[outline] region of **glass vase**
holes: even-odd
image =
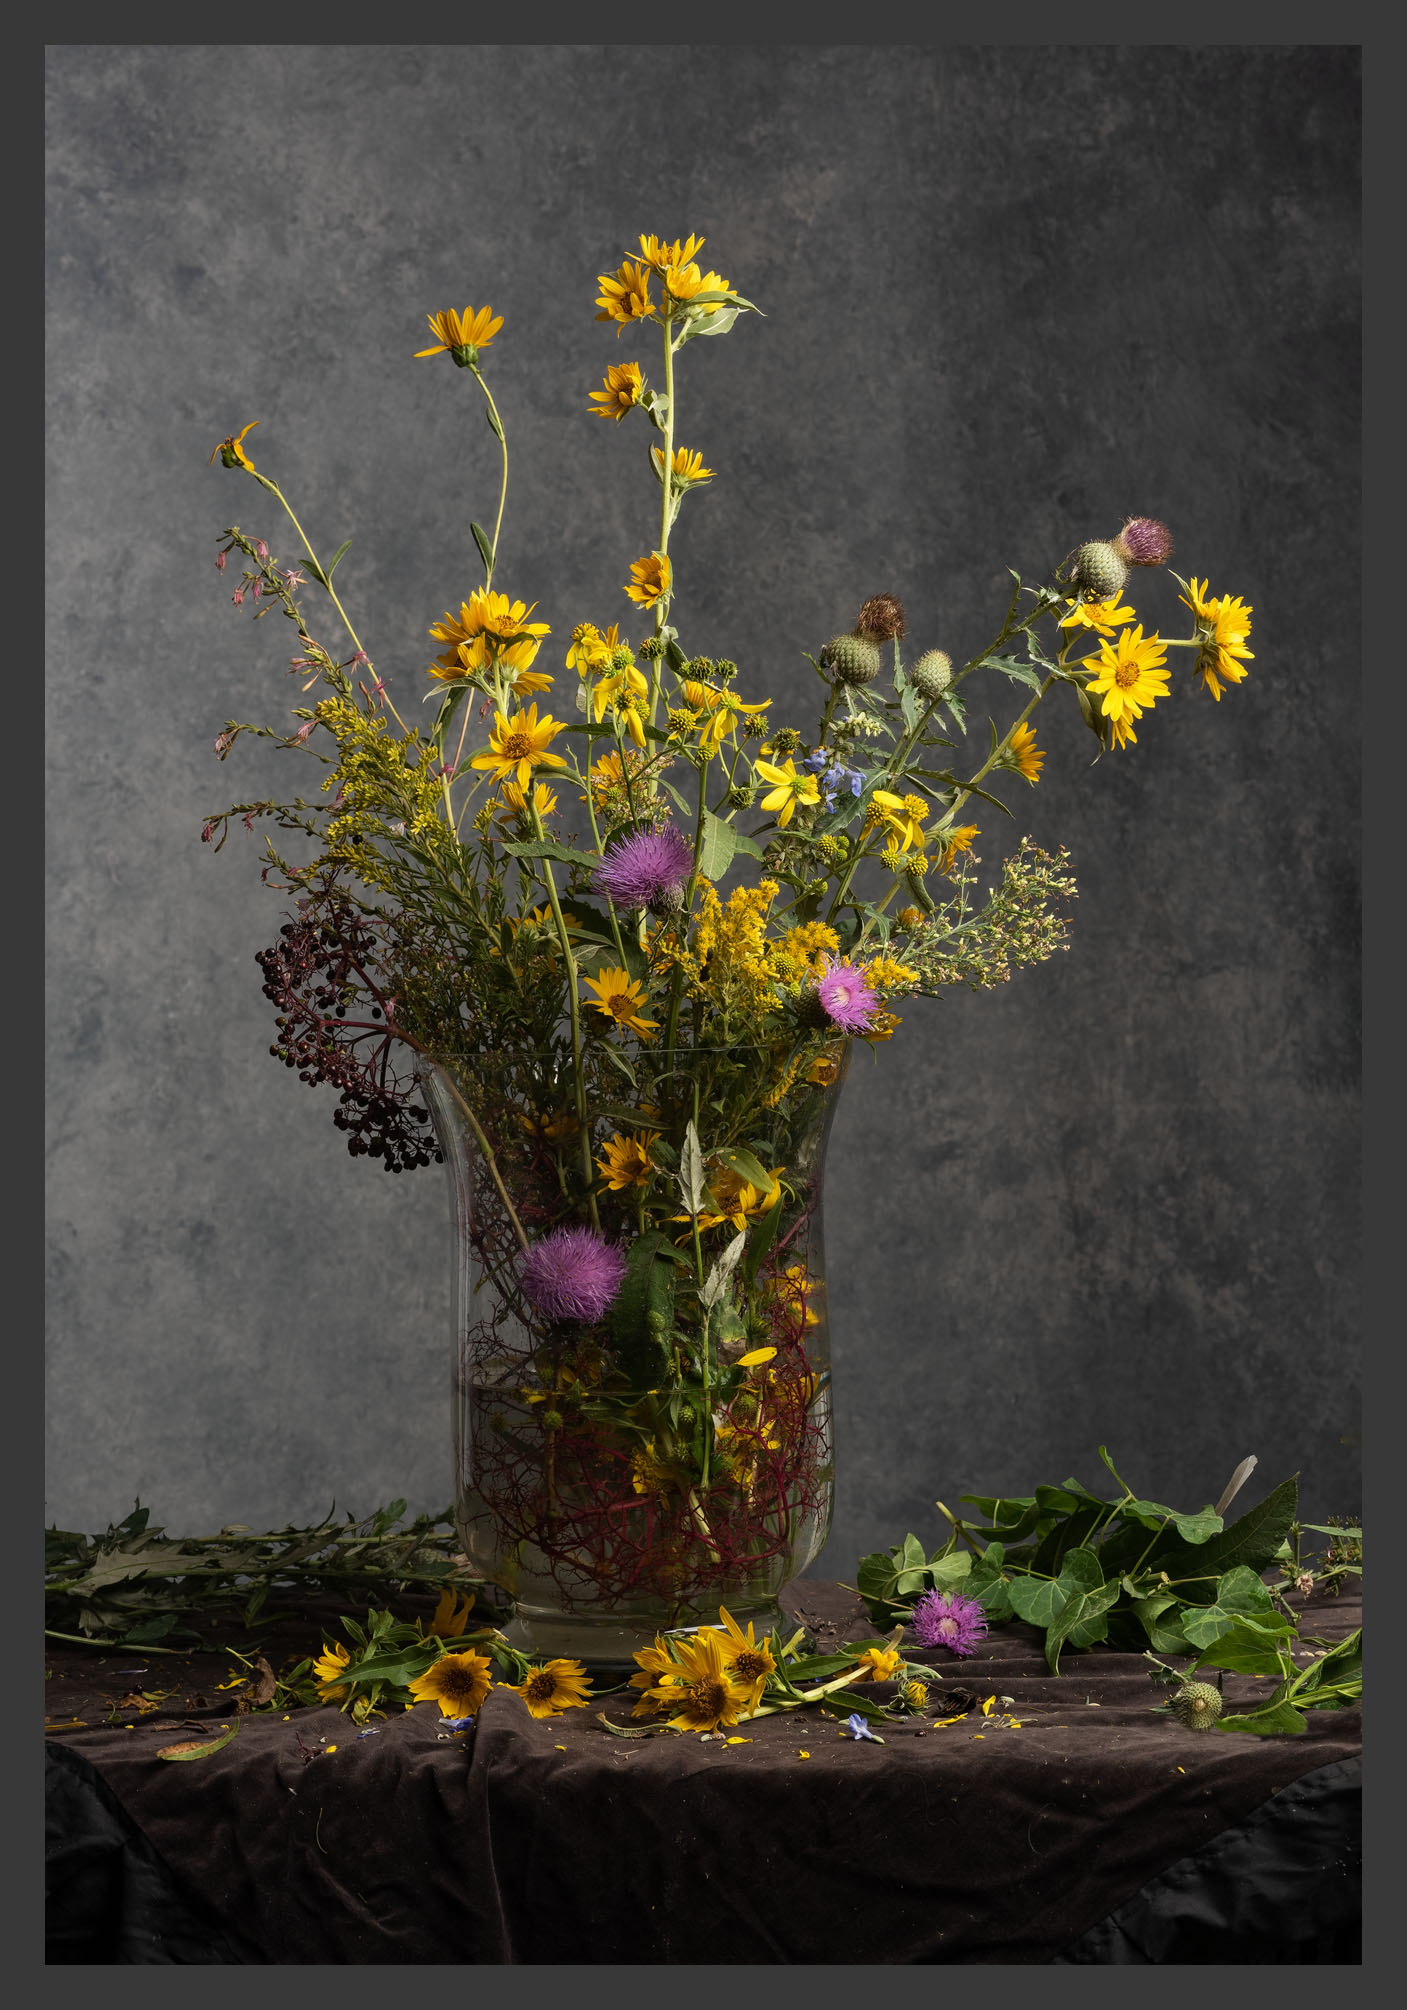
[[[569,1054],[505,1053],[438,1060],[423,1081],[450,1179],[454,1231],[453,1416],[457,1525],[469,1566],[513,1601],[508,1639],[531,1655],[619,1665],[662,1629],[715,1621],[722,1605],[741,1623],[780,1624],[778,1592],[818,1555],[829,1529],[833,1494],[831,1398],[822,1206],[825,1148],[849,1053],[838,1040],[800,1067],[771,1051],[695,1048],[636,1058],[627,1083],[598,1041],[575,1068]],[[624,1279],[612,1303],[593,1317],[564,1315],[560,1300],[531,1295],[534,1249],[567,1230]]]

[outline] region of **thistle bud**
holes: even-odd
[[[1185,1683],[1175,1691],[1171,1699],[1171,1706],[1180,1723],[1189,1730],[1201,1731],[1210,1729],[1222,1713],[1222,1696],[1215,1686],[1201,1682]]]
[[[1073,582],[1089,599],[1102,601],[1110,599],[1122,591],[1130,567],[1113,543],[1095,540],[1084,543],[1074,554],[1070,576]]]
[[[820,997],[819,991],[814,988],[808,988],[800,993],[795,1002],[796,1015],[802,1026],[814,1030],[825,1030],[832,1026],[833,1022]]]
[[[544,1429],[551,1431],[560,1430],[565,1422],[562,1414],[554,1408],[549,1408],[542,1413],[541,1421]]]
[[[858,686],[867,685],[878,676],[882,660],[878,644],[869,637],[856,634],[842,634],[831,638],[823,647],[819,656],[820,665],[830,671],[837,682]]]
[[[903,607],[897,598],[890,594],[878,594],[867,599],[863,605],[856,623],[854,634],[878,642],[902,639],[905,633],[905,617]]]
[[[755,785],[734,784],[727,792],[725,799],[727,807],[737,810],[751,807],[756,794]]]
[[[669,920],[678,916],[683,910],[685,904],[683,887],[678,884],[670,884],[660,888],[646,903],[647,911],[658,920]]]
[[[1146,517],[1127,518],[1119,534],[1112,542],[1112,549],[1131,566],[1159,566],[1167,563],[1173,554],[1174,547],[1171,532],[1161,521]]]
[[[952,661],[944,651],[934,649],[924,653],[909,673],[909,681],[925,700],[935,704],[952,683]]]
[[[651,635],[641,642],[639,651],[640,655],[648,660],[657,660],[665,654],[666,645],[662,638],[657,635]]]

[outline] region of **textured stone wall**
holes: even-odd
[[[49,670],[50,1521],[94,1528],[141,1497],[173,1529],[272,1523],[404,1495],[423,1508],[447,1498],[448,1207],[438,1171],[395,1180],[348,1158],[317,1094],[273,1064],[255,954],[281,919],[242,831],[216,856],[198,837],[209,810],[307,783],[291,756],[246,741],[222,768],[210,748],[225,719],[287,716],[286,637],[234,608],[213,563],[218,531],[234,519],[294,554],[265,496],[206,459],[215,440],[257,416],[256,458],[281,478],[324,552],[353,537],[337,581],[398,701],[417,708],[428,624],[476,580],[466,521],[494,506],[495,445],[457,372],[413,357],[428,309],[490,300],[506,323],[489,356],[515,467],[499,577],[554,625],[623,616],[625,566],[654,540],[644,430],[595,424],[585,402],[608,362],[651,353],[593,323],[594,280],[645,231],[706,233],[708,258],[767,313],[686,354],[680,434],[720,472],[677,531],[678,617],[690,648],[738,658],[745,692],[804,724],[816,690],[802,657],[880,588],[905,598],[913,641],[967,656],[996,629],[1013,567],[1039,577],[1075,543],[1148,511],[1174,526],[1178,566],[1255,605],[1251,677],[1213,705],[1175,652],[1174,689],[1127,750],[1099,761],[1070,699],[1037,715],[1046,777],[982,819],[989,866],[1023,833],[1070,847],[1081,887],[1071,950],[995,992],[914,1004],[892,1044],[853,1067],[834,1130],[827,1209],[839,1422],[837,1518],[821,1573],[849,1577],[857,1552],[938,1523],[933,1501],[1076,1474],[1097,1485],[1101,1440],[1145,1494],[1200,1505],[1250,1450],[1270,1481],[1298,1467],[1315,1514],[1357,1508],[1357,50],[1331,47],[64,47],[50,50]],[[1179,634],[1175,587],[1139,580],[1139,613]]]

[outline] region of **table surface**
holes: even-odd
[[[740,1724],[730,1736],[619,1739],[600,1720],[629,1724],[631,1695],[534,1721],[512,1693],[492,1691],[471,1732],[447,1736],[435,1705],[420,1705],[362,1733],[334,1707],[242,1716],[222,1688],[239,1667],[221,1653],[158,1657],[47,1644],[46,1733],[86,1757],[187,1889],[218,1918],[238,1961],[254,1964],[559,1963],[1047,1963],[1168,1868],[1244,1821],[1287,1785],[1361,1751],[1359,1712],[1314,1712],[1302,1737],[1196,1733],[1151,1710],[1160,1700],[1142,1655],[1066,1649],[1059,1678],[1048,1674],[1036,1630],[1019,1623],[995,1630],[970,1659],[906,1647],[908,1658],[928,1661],[944,1695],[963,1690],[977,1704],[955,1724],[912,1720],[883,1727],[884,1745],[852,1739],[836,1721],[813,1711]],[[823,1651],[875,1633],[856,1597],[838,1585],[800,1579],[783,1598]],[[317,1648],[337,1603],[284,1612],[259,1638],[274,1667]],[[1306,1600],[1301,1630],[1337,1639],[1362,1621],[1357,1598]],[[188,1766],[156,1759],[159,1747],[237,1724],[227,1748]],[[1228,1674],[1227,1705],[1242,1704],[1265,1685]],[[397,1615],[429,1617],[430,1603],[407,1597]],[[229,1620],[216,1632],[243,1646],[250,1635]],[[167,1690],[154,1711],[136,1698]]]

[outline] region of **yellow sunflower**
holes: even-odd
[[[466,1717],[476,1715],[491,1687],[489,1658],[472,1650],[461,1650],[441,1657],[422,1675],[407,1686],[417,1702],[436,1701],[443,1717]]]
[[[639,363],[633,361],[621,365],[609,366],[603,380],[603,389],[588,394],[596,408],[596,415],[612,418],[619,423],[630,410],[641,402],[645,389],[645,382]]]
[[[324,1641],[323,1652],[314,1662],[311,1672],[318,1686],[318,1694],[321,1701],[332,1702],[346,1694],[348,1685],[338,1679],[349,1666],[351,1657],[348,1650],[340,1644],[330,1646]]]
[[[962,855],[971,855],[974,841],[979,834],[979,827],[972,825],[953,827],[946,834],[945,846],[939,860],[939,871],[949,873]]]
[[[649,266],[627,259],[614,275],[604,274],[597,278],[601,290],[596,303],[600,310],[595,317],[596,321],[617,322],[619,334],[627,324],[653,316],[655,310],[649,294],[650,276]]]
[[[595,1161],[612,1191],[622,1191],[632,1187],[646,1187],[655,1168],[649,1148],[660,1138],[660,1132],[646,1132],[642,1137],[625,1137],[617,1132],[603,1147],[604,1156]]]
[[[855,1677],[858,1682],[891,1680],[902,1663],[902,1655],[898,1648],[889,1649],[870,1647],[860,1653],[857,1660],[861,1672]]]
[[[449,645],[428,673],[446,681],[469,676],[492,666],[510,672],[513,687],[528,693],[550,687],[551,676],[528,670],[551,626],[528,620],[535,607],[493,590],[479,589],[461,607],[458,618],[448,611],[429,631],[431,637]]]
[[[670,593],[672,585],[672,564],[667,555],[653,552],[631,563],[631,582],[623,589],[636,603],[647,609]]]
[[[691,235],[682,241],[678,240],[671,242],[642,234],[639,239],[641,261],[661,274],[670,268],[686,264],[695,258],[706,242],[704,238]]]
[[[728,1675],[722,1636],[715,1629],[703,1629],[691,1638],[681,1638],[674,1643],[674,1657],[678,1673],[671,1684],[665,1707],[673,1707],[677,1713],[667,1720],[674,1729],[709,1733],[736,1724],[742,1715],[751,1714],[750,1689]]]
[[[1195,671],[1215,700],[1219,703],[1223,679],[1229,685],[1239,684],[1247,674],[1243,663],[1254,659],[1254,654],[1244,646],[1251,629],[1252,608],[1237,597],[1206,597],[1207,582],[1193,578],[1188,583],[1190,596],[1180,596],[1195,614],[1200,645]]]
[[[699,1217],[699,1228],[704,1231],[730,1223],[736,1230],[743,1230],[749,1223],[769,1213],[781,1197],[780,1174],[787,1168],[779,1167],[767,1173],[768,1185],[761,1189],[730,1168],[725,1167],[709,1175],[707,1197],[711,1205]],[[692,1215],[681,1214],[671,1218],[680,1221],[692,1221]]]
[[[688,705],[697,714],[706,715],[700,746],[704,751],[717,752],[724,738],[734,737],[739,724],[767,709],[773,701],[746,703],[730,690],[719,690],[694,680],[685,680],[680,687]]]
[[[633,1717],[657,1715],[663,1708],[672,1706],[668,1688],[679,1679],[681,1670],[670,1651],[669,1643],[665,1637],[657,1635],[652,1646],[636,1651],[633,1657],[639,1665],[639,1671],[629,1679],[629,1687],[642,1691],[632,1712]],[[652,1465],[654,1448],[651,1440],[646,1454],[637,1454],[637,1459],[644,1459]],[[636,1482],[635,1489],[638,1493],[658,1490],[649,1485]],[[667,1478],[663,1468],[656,1467],[657,1471]]]
[[[1068,613],[1061,618],[1060,627],[1074,629],[1087,628],[1103,636],[1111,635],[1115,627],[1133,620],[1135,611],[1131,606],[1119,605],[1117,593],[1106,600],[1072,604]]]
[[[642,1009],[646,1002],[643,984],[632,982],[624,968],[602,968],[599,978],[585,978],[586,985],[597,993],[597,997],[588,1002],[619,1028],[629,1027],[647,1041],[660,1023],[643,1017]]]
[[[1038,781],[1045,757],[1044,751],[1037,749],[1034,729],[1024,722],[1013,730],[1006,753],[1005,764],[1033,784]]]
[[[241,444],[248,432],[261,422],[254,421],[245,426],[238,435],[233,435],[220,442],[213,451],[208,465],[212,465],[217,455],[221,457],[223,465],[228,468],[241,467],[250,472],[257,472]]]
[[[595,721],[600,722],[608,706],[632,709],[638,700],[647,698],[649,689],[648,681],[633,663],[607,671],[592,687],[592,711]]]
[[[476,351],[489,345],[503,324],[503,318],[493,316],[491,307],[485,306],[478,310],[468,307],[461,314],[452,309],[426,315],[430,326],[437,339],[433,346],[415,354],[417,358],[455,351]],[[464,360],[474,360],[471,355]]]
[[[1169,672],[1166,666],[1166,647],[1156,635],[1144,639],[1141,625],[1132,630],[1120,629],[1116,642],[1101,641],[1099,656],[1083,659],[1084,666],[1094,671],[1085,689],[1102,699],[1101,712],[1110,720],[1114,745],[1121,746],[1137,740],[1131,722],[1167,693]]]
[[[769,793],[760,800],[760,808],[777,812],[778,827],[785,827],[790,822],[798,804],[813,805],[819,801],[819,786],[815,775],[797,775],[792,757],[788,756],[779,764],[757,759],[754,772],[769,786]]]
[[[549,750],[549,742],[566,728],[564,722],[556,722],[549,713],[539,721],[535,702],[525,711],[519,711],[510,719],[497,712],[489,748],[473,756],[470,766],[490,771],[495,782],[515,780],[519,788],[525,790],[531,781],[534,768],[539,766],[566,767],[565,759]]]
[[[815,1060],[805,1074],[804,1079],[808,1085],[827,1087],[834,1083],[839,1073],[840,1064],[838,1058],[824,1053]]]
[[[505,782],[502,789],[503,807],[503,822],[522,814],[528,806],[527,793],[514,782]],[[545,783],[538,782],[534,785],[532,795],[532,806],[540,817],[546,817],[555,813],[558,806],[558,797]]]
[[[585,1707],[591,1699],[590,1679],[579,1660],[558,1658],[529,1669],[521,1685],[500,1684],[520,1696],[532,1716],[539,1719],[557,1716],[569,1707]]]
[[[701,453],[680,446],[674,453],[671,464],[674,485],[679,488],[703,483],[714,478],[714,471],[703,466]],[[663,481],[665,466],[664,451],[655,445],[651,450],[651,457],[657,477]]]
[[[589,671],[604,668],[609,662],[610,652],[598,627],[594,623],[585,622],[579,624],[573,629],[565,660],[565,668],[576,668],[583,677]]]
[[[470,1611],[475,1601],[473,1592],[461,1596],[454,1587],[446,1585],[441,1592],[433,1615],[427,1626],[417,1622],[417,1627],[423,1637],[433,1636],[445,1639],[457,1637],[465,1631]]]
[[[729,1680],[746,1690],[748,1695],[747,1712],[751,1713],[759,1707],[768,1677],[775,1671],[777,1665],[766,1640],[754,1640],[754,1623],[749,1620],[745,1635],[725,1607],[720,1607],[720,1618],[723,1624],[722,1635],[715,1629],[702,1629],[722,1639],[725,1672]]]
[[[701,273],[699,266],[692,262],[684,262],[667,268],[663,275],[664,286],[671,299],[685,305],[700,293],[715,292],[731,294],[732,290],[727,279],[715,272]],[[704,303],[700,311],[709,315],[716,313],[723,302]]]

